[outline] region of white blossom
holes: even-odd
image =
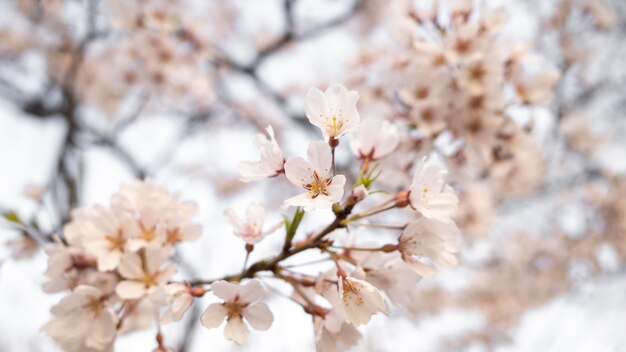
[[[292,157],[285,164],[285,173],[290,182],[297,186],[304,188],[307,192],[285,200],[285,205],[292,206],[299,206],[303,207],[307,210],[318,208],[329,208],[334,203],[340,200],[344,192],[345,176],[341,175],[337,175],[333,177],[327,177],[332,166],[332,160],[330,147],[324,141],[318,141],[310,144],[307,152],[308,158],[308,162],[300,157]]]
[[[316,352],[338,352],[347,350],[357,344],[362,337],[362,335],[357,328],[350,324],[341,321],[338,331],[332,331],[327,328],[325,323],[325,319],[317,316],[313,317],[316,342]]]
[[[368,118],[363,121],[360,128],[356,131],[350,145],[353,152],[358,158],[362,159],[377,160],[388,155],[395,150],[399,143],[399,136],[397,126],[385,121],[374,118]]]
[[[369,322],[373,314],[380,312],[388,314],[388,307],[382,295],[378,289],[366,281],[345,275],[339,275],[339,292],[341,299],[345,321],[355,326],[358,326]]]
[[[425,218],[421,218],[408,225],[399,238],[398,243],[398,247],[404,261],[418,274],[425,277],[431,277],[436,274],[435,270],[429,265],[417,259],[427,258],[436,265],[443,268],[449,268],[457,265],[457,259],[455,255],[458,251],[458,246],[460,238],[460,231],[453,222],[441,222],[436,220]]]
[[[276,176],[282,172],[283,172],[283,166],[285,162],[283,153],[276,140],[272,126],[268,125],[266,129],[269,138],[262,134],[258,134],[255,143],[260,153],[260,161],[248,161],[240,162],[238,166],[238,170],[241,176],[240,180],[243,182],[247,182]]]
[[[152,243],[161,245],[172,244],[184,240],[194,240],[200,235],[200,226],[189,222],[196,211],[196,205],[192,202],[179,202],[177,194],[171,193],[152,180],[142,180],[126,185],[115,195],[111,199],[111,208],[116,211],[126,212],[130,214],[136,219],[139,229],[138,234],[129,240],[129,248],[134,251],[138,250]]]
[[[438,220],[444,222],[452,222],[451,218],[454,214],[458,203],[458,199],[451,187],[445,183],[444,177],[447,172],[444,168],[432,161],[425,158],[420,163],[416,173],[409,188],[410,192],[409,198],[411,207],[417,211],[425,217]]]
[[[165,286],[169,304],[165,311],[161,317],[161,322],[164,324],[175,321],[180,321],[193,302],[193,297],[190,290],[190,287],[179,283],[172,283]]]
[[[224,215],[227,221],[234,229],[234,234],[242,239],[249,244],[255,244],[264,239],[264,237],[276,231],[282,224],[282,222],[275,226],[263,231],[263,227],[266,216],[266,212],[264,207],[256,203],[252,203],[247,206],[245,222],[239,217],[232,208],[225,211]]]
[[[118,271],[124,279],[117,284],[116,293],[123,299],[136,299],[148,295],[152,298],[160,299],[160,295],[165,295],[164,286],[168,280],[176,271],[176,264],[164,265],[173,253],[171,247],[164,248],[152,245],[145,248],[143,252],[143,256],[138,253],[126,253],[119,264]]]
[[[99,271],[110,271],[115,269],[119,265],[122,255],[130,249],[129,243],[131,238],[137,237],[140,230],[135,219],[128,213],[115,211],[98,206],[81,209],[74,213],[74,220],[66,226],[65,233],[75,232],[82,237],[82,243],[87,254],[96,257]]]
[[[225,281],[218,281],[212,284],[212,288],[215,295],[225,301],[222,303],[215,303],[208,306],[201,318],[203,325],[208,328],[214,328],[219,327],[224,320],[228,321],[224,330],[224,336],[228,339],[238,344],[243,344],[247,339],[248,333],[248,329],[244,321],[244,317],[249,325],[258,330],[268,330],[273,321],[273,316],[267,305],[259,301],[263,298],[263,288],[260,282],[255,279],[242,286]]]
[[[79,351],[94,350],[101,351],[110,349],[116,335],[117,319],[107,305],[107,298],[99,289],[89,286],[79,286],[50,310],[55,317],[41,328],[45,332],[70,351]]]
[[[419,281],[421,277],[413,271],[409,265],[407,265],[397,253],[365,252],[357,252],[352,255],[357,258],[359,267],[352,275],[365,280],[369,282],[379,289],[384,291],[395,304],[406,305],[410,304],[409,292]]]
[[[307,93],[306,98],[306,114],[310,123],[320,128],[326,141],[332,138],[337,138],[357,128],[360,122],[360,117],[356,105],[360,95],[355,91],[348,91],[342,84],[333,84],[324,92],[312,86]]]

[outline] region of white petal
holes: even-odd
[[[246,228],[245,224],[239,217],[233,209],[227,209],[224,213],[225,220],[234,228],[236,232],[240,233],[244,233],[246,230]]]
[[[288,206],[304,207],[305,209],[312,208],[313,206],[313,200],[310,195],[310,193],[306,192],[307,193],[302,193],[286,200],[284,202],[285,205]]]
[[[144,284],[138,281],[125,280],[118,283],[116,287],[116,291],[117,295],[124,299],[136,299],[142,297],[146,292],[146,288]]]
[[[338,175],[332,178],[331,184],[327,187],[328,195],[332,200],[333,202],[337,202],[343,197],[344,191],[344,187],[346,180],[345,175]]]
[[[273,321],[273,315],[270,310],[268,306],[264,303],[257,303],[246,308],[243,313],[249,324],[255,329],[263,331],[269,329]]]
[[[228,314],[228,309],[224,307],[224,305],[218,303],[214,303],[209,305],[201,317],[201,321],[204,326],[208,328],[215,328],[219,327],[224,320]]]
[[[324,141],[317,141],[311,143],[308,148],[307,153],[308,160],[312,169],[317,172],[320,177],[325,177],[329,172],[332,165],[332,161],[331,150],[330,146]]]
[[[266,213],[264,207],[256,203],[252,203],[247,207],[246,214],[246,219],[248,224],[252,225],[254,224],[259,225],[259,229],[261,227],[265,220]]]
[[[238,344],[243,344],[247,340],[248,334],[248,330],[244,323],[240,315],[235,315],[229,319],[224,330],[224,336],[228,339]]]
[[[114,270],[119,264],[122,257],[122,253],[118,250],[114,250],[98,257],[98,270],[104,272]]]
[[[240,302],[244,303],[249,304],[255,303],[259,301],[263,298],[263,292],[264,294],[263,287],[258,279],[253,279],[245,285],[239,289],[238,295],[240,300]]]
[[[313,182],[313,174],[311,165],[306,161],[302,158],[298,157],[293,157],[288,159],[284,166],[285,170],[285,174],[289,181],[298,187],[302,187]]]
[[[317,88],[311,87],[308,91],[305,99],[306,103],[305,110],[307,117],[312,124],[319,127],[323,129],[323,125],[325,117],[328,113],[328,107],[325,96],[323,92]]]
[[[162,247],[159,245],[153,244],[155,245],[150,245],[145,248],[145,263],[146,269],[148,273],[156,273],[171,256],[173,253],[171,247]]]
[[[118,270],[121,275],[126,278],[131,279],[139,279],[143,277],[144,273],[142,265],[142,260],[138,253],[126,253],[122,258],[119,265]]]
[[[235,297],[239,294],[240,286],[233,283],[222,280],[214,282],[211,286],[214,295],[226,301],[233,301]]]

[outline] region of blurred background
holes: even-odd
[[[360,93],[360,116],[377,116],[417,128],[403,142],[403,151],[422,156],[435,150],[451,169],[451,182],[462,198],[457,221],[464,235],[459,268],[443,271],[435,280],[423,280],[412,311],[395,310],[390,317],[377,316],[362,331],[365,337],[354,351],[626,351],[626,298],[626,120],[623,113],[626,107],[626,3],[622,0],[531,0],[473,1],[291,0],[185,1],[149,0],[4,0],[0,2],[0,210],[4,215],[0,234],[0,290],[0,351],[57,351],[54,342],[39,330],[50,317],[49,308],[64,295],[42,292],[47,257],[40,247],[69,220],[71,209],[88,204],[105,204],[124,182],[149,177],[200,205],[196,220],[205,226],[200,240],[179,246],[180,278],[215,277],[240,270],[245,254],[240,240],[234,237],[221,214],[231,206],[241,214],[250,201],[262,202],[269,210],[270,222],[281,220],[280,206],[287,195],[274,191],[278,181],[248,185],[238,181],[237,162],[257,158],[253,137],[271,123],[287,155],[304,155],[308,142],[320,137],[304,116],[304,97],[309,86],[324,88],[337,81]],[[418,37],[439,47],[453,45],[462,57],[461,45],[486,32],[490,52],[508,52],[508,60],[487,63],[504,67],[503,100],[490,114],[512,121],[512,127],[499,127],[492,137],[484,137],[484,124],[459,123],[468,113],[457,110],[448,113],[443,127],[431,127],[427,106],[410,101],[403,94],[421,84],[437,89],[440,79],[406,62],[429,55],[406,48]],[[314,351],[314,337],[309,317],[290,301],[271,295],[268,299],[276,318],[269,332],[252,334],[247,345],[239,348],[223,339],[221,329],[207,330],[199,325],[198,315],[207,303],[200,299],[182,322],[165,327],[167,342],[178,351]],[[154,349],[154,329],[119,337],[116,351]],[[279,251],[282,238],[272,237],[252,255],[252,261]],[[454,27],[455,15],[483,21],[477,32]],[[522,55],[532,63],[518,76],[508,71]],[[305,218],[303,230],[315,230],[324,213]],[[340,167],[350,167],[347,147],[337,154]]]

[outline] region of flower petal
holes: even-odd
[[[247,340],[248,334],[248,329],[245,325],[241,316],[237,315],[233,315],[228,321],[224,330],[224,336],[228,339],[238,344],[243,344]]]
[[[273,315],[270,310],[268,306],[264,303],[258,303],[248,307],[243,313],[244,316],[252,327],[258,330],[262,330],[263,331],[269,329],[273,321]]]
[[[204,326],[208,328],[215,328],[219,327],[226,317],[228,313],[228,309],[222,304],[217,303],[213,303],[207,307],[205,311],[201,317],[201,321]]]

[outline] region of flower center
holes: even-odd
[[[329,132],[329,135],[334,136],[338,135],[338,134],[344,125],[344,121],[343,120],[339,120],[336,115],[333,115],[332,118],[327,119],[326,122],[327,131]],[[341,117],[342,115],[340,112],[339,116]]]
[[[114,235],[109,235],[105,237],[108,241],[110,250],[122,250],[125,246],[126,242],[126,238],[122,235],[121,231]]]
[[[324,178],[319,176],[316,171],[313,171],[313,182],[309,184],[304,185],[304,188],[308,190],[312,198],[315,198],[321,194],[328,196],[328,192],[327,188],[333,180],[330,178]]]

